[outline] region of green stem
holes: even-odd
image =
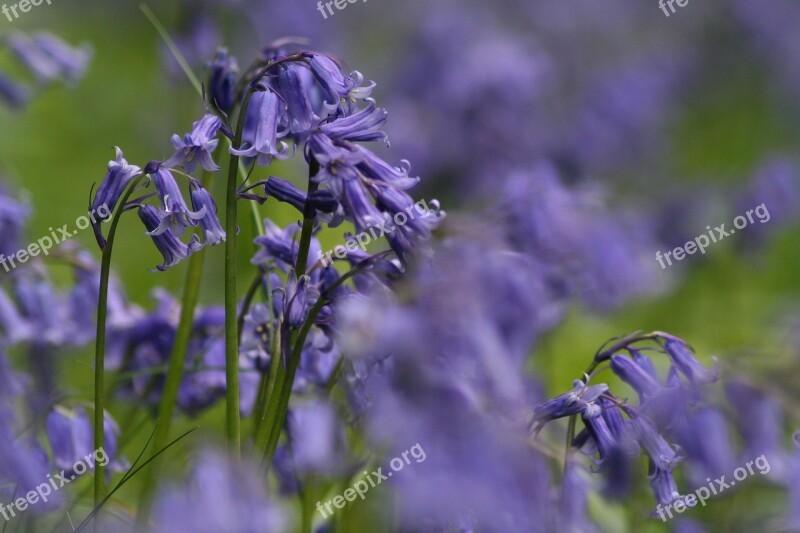
[[[277,403],[271,411],[270,433],[262,463],[268,471],[272,462],[287,412],[293,386],[295,375],[301,359],[302,349],[308,334],[317,316],[323,307],[329,303],[328,298],[321,297],[310,311],[308,318],[299,331],[293,335],[293,349],[289,359],[289,363],[284,378],[277,384],[272,396],[276,398]]]
[[[239,167],[239,157],[231,154],[228,172],[226,203],[225,282],[225,337],[226,359],[226,404],[227,436],[231,455],[235,458],[239,458],[241,454],[239,372],[237,297],[236,271],[237,267],[237,203],[238,199],[237,190],[238,186],[237,179]],[[248,106],[253,93],[252,88],[247,93],[240,109],[234,143],[237,149],[241,147],[243,125]]]
[[[113,215],[105,246],[102,253],[97,314],[97,324],[95,356],[94,431],[94,449],[98,450],[104,447],[104,394],[106,327],[106,322],[111,260],[115,234],[120,219],[129,198],[144,176],[141,175],[132,180],[117,206]],[[94,502],[96,507],[103,500],[105,491],[104,476],[104,467],[98,463],[95,467],[94,478]]]
[[[310,244],[313,232],[314,220],[316,212],[315,208],[307,200],[304,209],[304,219],[298,249],[298,256],[295,271],[298,278],[306,273]],[[309,167],[309,176],[307,193],[308,197],[318,189],[318,185],[313,179],[319,171],[319,163],[311,156]]]
[[[268,391],[269,397],[264,419],[257,435],[256,444],[259,449],[265,449],[265,461],[268,469],[271,463],[288,407],[288,396],[291,394],[296,368],[299,361],[299,353],[296,362],[294,352],[289,361],[289,368],[282,372],[283,366],[276,361],[283,352],[279,349],[277,358],[274,353],[270,371],[270,380],[275,382],[272,386],[268,385]],[[304,207],[304,217],[300,240],[298,246],[298,255],[295,267],[295,272],[298,277],[304,275],[306,270],[316,211],[312,205],[307,201]],[[309,175],[307,192],[309,196],[319,187],[313,179],[319,171],[319,163],[311,156],[309,167]],[[300,350],[313,320],[310,316],[301,330],[300,337],[296,331],[291,334],[289,345],[290,349],[300,341]],[[320,298],[320,303],[325,299]],[[285,403],[284,396],[287,396]]]
[[[269,441],[271,433],[275,410],[270,408],[275,402],[275,395],[276,387],[281,384],[285,375],[285,368],[281,363],[281,325],[279,320],[275,333],[268,376],[265,393],[265,403],[262,407],[256,433],[256,450],[265,450]]]
[[[188,349],[190,341],[203,273],[205,254],[201,251],[189,257],[183,293],[179,323],[176,331],[158,413],[159,422],[153,440],[153,447],[157,450],[163,448],[168,442],[181,382],[183,378]],[[151,503],[151,497],[157,476],[160,459],[154,461],[146,471],[142,487],[140,505],[136,520],[141,527],[149,518]],[[207,173],[202,185],[206,188],[210,187],[211,175]]]

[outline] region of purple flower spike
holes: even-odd
[[[176,151],[174,155],[164,162],[164,166],[169,167],[180,165],[189,173],[193,173],[197,164],[200,163],[204,170],[211,172],[219,171],[220,167],[215,163],[211,155],[216,148],[219,141],[215,138],[222,124],[221,119],[214,115],[206,114],[201,120],[194,122],[191,133],[187,133],[182,140],[178,135],[173,135],[171,142]]]

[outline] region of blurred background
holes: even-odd
[[[655,1],[631,3],[614,0],[390,1],[356,2],[324,19],[313,0],[153,2],[151,6],[200,78],[218,46],[226,46],[245,68],[265,44],[287,35],[310,39],[311,47],[332,53],[378,84],[372,95],[388,111],[391,148],[380,152],[394,164],[406,157],[422,180],[416,197],[440,200],[451,220],[465,217],[535,258],[548,289],[542,303],[546,317],[531,325],[538,335],[529,370],[553,396],[567,390],[604,339],[638,330],[664,330],[689,340],[705,363],[718,356],[724,373],[743,374],[774,389],[790,414],[799,407],[800,231],[800,167],[795,159],[800,142],[800,4],[792,0],[705,2],[693,0],[667,17]],[[85,78],[70,87],[56,85],[36,95],[23,109],[0,106],[0,175],[33,209],[27,232],[32,241],[86,213],[90,188],[101,180],[117,145],[135,165],[170,156],[170,135],[184,134],[205,106],[136,2],[53,0],[11,22],[0,18],[0,35],[47,30],[74,45],[88,43],[94,53]],[[132,301],[151,309],[153,288],[164,287],[176,294],[182,286],[185,264],[160,274],[150,272],[160,259],[137,222],[126,221],[118,234],[114,266]],[[770,490],[756,482],[691,515],[724,531],[749,531],[761,518],[741,505],[772,497]],[[772,216],[663,270],[656,261],[656,251],[667,251],[763,203]],[[660,523],[630,519],[631,508],[594,503],[593,510],[609,531],[662,530]],[[209,249],[202,304],[219,304],[222,299],[222,248]],[[62,364],[77,386],[90,386],[90,351],[76,354]],[[292,208],[271,203],[261,212],[281,225],[297,220]],[[268,173],[305,182],[300,165],[278,162]],[[0,71],[25,79],[10,54],[0,54]],[[97,250],[90,230],[75,237],[88,250]],[[222,405],[203,415],[200,424],[221,420]],[[341,235],[322,234],[323,244],[338,245]],[[53,266],[53,277],[66,282],[69,273]],[[800,422],[790,418],[785,423],[787,438]],[[252,235],[243,217],[243,242]],[[211,188],[221,198],[221,178]]]

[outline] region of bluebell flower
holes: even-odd
[[[21,438],[16,434],[17,428],[8,423],[11,416],[7,413],[8,405],[1,405],[0,413],[0,438],[4,444],[0,449],[0,493],[4,501],[10,501],[34,489],[42,483],[47,481],[50,470],[47,455],[36,440]],[[49,511],[59,508],[63,501],[62,495],[54,491],[48,502],[40,502],[35,508],[39,511]]]
[[[285,288],[280,290],[282,294],[275,295],[277,301],[281,301],[285,327],[286,326],[298,327],[304,323],[310,309],[316,302],[319,297],[319,290],[314,286],[310,284],[311,280],[310,276],[304,275],[298,278],[293,271],[290,271],[288,277]]]
[[[15,304],[2,287],[0,287],[0,329],[3,333],[2,338],[3,344],[8,345],[14,345],[18,343],[30,340],[34,332],[33,324],[24,318]]]
[[[536,422],[546,422],[572,415],[581,414],[588,408],[589,404],[593,402],[603,394],[608,391],[608,385],[604,384],[592,385],[586,385],[583,381],[575,380],[571,391],[549,400],[534,408],[533,419]]]
[[[178,404],[182,411],[190,415],[196,415],[203,410],[211,406],[218,400],[224,396],[227,389],[225,376],[224,313],[221,308],[213,307],[200,310],[193,324],[193,334],[191,339],[186,361],[186,370],[178,392]]]
[[[348,116],[340,117],[319,126],[318,130],[332,139],[350,141],[381,141],[388,144],[388,138],[385,132],[380,129],[385,123],[388,113],[383,109],[376,107],[375,102],[370,100],[368,106]]]
[[[200,250],[202,245],[196,235],[192,235],[188,245],[182,242],[169,228],[169,224],[164,222],[165,217],[155,208],[149,205],[143,205],[138,209],[138,214],[154,243],[164,259],[164,263],[155,268],[160,271],[164,271],[190,256],[191,254]]]
[[[39,82],[48,83],[62,77],[71,83],[80,79],[84,74],[92,55],[91,49],[87,46],[76,48],[71,47],[61,40],[50,34],[42,32],[31,38],[19,32],[15,32],[7,38],[6,42],[11,50],[20,62],[26,66]]]
[[[230,113],[235,103],[235,87],[239,70],[238,64],[236,58],[228,55],[227,49],[221,48],[217,52],[213,60],[208,64],[209,72],[209,80],[208,89],[210,102],[225,113]]]
[[[376,83],[372,82],[366,87],[361,87],[364,78],[358,71],[354,71],[348,75],[343,74],[339,65],[330,57],[324,54],[310,52],[306,54],[310,59],[309,63],[310,69],[321,86],[325,107],[331,112],[337,109],[343,101],[346,104],[365,99],[369,97]]]
[[[72,467],[79,461],[88,463],[87,457],[95,452],[93,441],[93,429],[88,415],[83,408],[78,407],[74,410],[69,410],[60,406],[56,407],[48,413],[45,425],[47,435],[53,454],[53,462],[56,468],[64,470],[66,478],[73,478],[79,474]],[[105,413],[104,420],[104,447],[100,453],[105,453],[105,457],[100,457],[101,461],[110,461],[106,466],[107,472],[122,471],[125,467],[125,461],[117,458],[119,429],[114,421],[109,415]]]
[[[308,71],[305,66],[297,63],[285,63],[277,66],[277,73],[271,81],[271,85],[285,103],[288,120],[288,132],[298,140],[304,140],[319,119],[315,113],[308,92],[309,87],[303,82]]]
[[[240,354],[252,361],[257,369],[262,372],[267,372],[271,358],[271,352],[276,323],[268,307],[264,304],[259,303],[251,306],[245,317],[240,348]],[[281,282],[279,277],[271,275],[273,287],[279,287]]]
[[[295,239],[300,235],[300,226],[298,223],[287,225],[285,229],[282,229],[269,219],[264,220],[265,229],[264,234],[259,236],[254,239],[253,243],[263,248],[254,255],[251,261],[254,264],[259,265],[274,260],[279,267],[285,271],[293,267],[296,262],[296,258],[298,251],[298,245]],[[309,257],[314,257],[310,253]]]
[[[92,224],[99,246],[104,249],[106,241],[102,234],[99,223],[105,220],[109,219],[125,190],[133,178],[141,174],[141,168],[135,165],[129,165],[123,156],[123,152],[119,147],[115,147],[116,153],[116,159],[108,163],[108,170],[95,195],[89,207],[90,212],[95,212]]]
[[[177,531],[234,531],[238,532],[261,531],[288,531],[288,517],[271,501],[258,464],[231,460],[223,454],[211,451],[205,451],[196,458],[193,469],[184,484],[164,486],[155,498],[151,530],[155,533],[171,533]]]
[[[619,446],[627,455],[636,455],[639,451],[639,447],[635,441],[633,433],[630,427],[630,423],[626,423],[622,415],[620,406],[609,398],[601,397],[596,400],[597,405],[602,409],[602,415],[612,434],[619,444]]]
[[[581,465],[576,461],[570,461],[565,468],[558,515],[558,526],[553,530],[572,533],[593,533],[599,530],[591,521],[587,515],[588,497],[591,491],[591,481]]]
[[[731,437],[724,414],[718,408],[704,406],[691,413],[686,418],[681,420],[674,433],[691,466],[688,470],[688,478],[693,480],[695,485],[701,485],[709,476],[714,478],[733,471],[737,465]],[[764,449],[749,459],[765,453]]]
[[[219,141],[216,137],[222,123],[220,118],[211,114],[206,114],[198,121],[194,122],[190,133],[185,134],[183,139],[177,135],[173,135],[171,142],[176,151],[168,160],[164,162],[164,166],[169,167],[180,165],[189,173],[193,173],[197,164],[200,163],[204,170],[211,172],[219,171],[220,167],[214,162],[212,155],[217,146]]]
[[[655,396],[662,390],[662,386],[645,370],[639,365],[631,359],[622,355],[613,355],[611,358],[611,367],[612,371],[635,390],[639,396],[642,403]]]
[[[288,430],[296,472],[301,475],[314,474],[332,477],[346,472],[346,444],[344,427],[338,419],[332,405],[325,400],[313,400],[298,405],[292,408],[287,418]]]
[[[593,403],[585,406],[581,413],[581,417],[597,449],[599,456],[598,464],[602,464],[612,451],[614,449],[620,447],[620,443],[614,435],[604,417],[602,416],[603,410],[599,405]]]
[[[0,101],[12,108],[17,109],[24,107],[30,98],[30,94],[28,89],[11,78],[0,72]]]
[[[628,347],[627,349],[636,364],[650,376],[653,380],[659,381],[659,377],[655,367],[651,359],[639,350],[635,348]]]
[[[19,201],[8,191],[2,182],[0,182],[0,253],[8,257],[16,253],[22,246],[22,237],[24,225],[30,215],[30,207],[26,204]]]
[[[327,387],[342,356],[340,349],[330,334],[315,326],[310,331],[302,351],[298,377],[296,382],[297,388],[302,388],[306,384],[314,385],[323,389]]]
[[[669,356],[673,364],[689,381],[694,386],[699,386],[716,381],[718,377],[718,363],[714,368],[708,369],[702,366],[692,354],[685,342],[678,338],[667,334],[661,334],[665,340],[664,349]]]
[[[100,284],[100,266],[91,254],[84,250],[77,249],[72,251],[77,259],[74,270],[75,283],[69,291],[67,305],[73,334],[76,338],[76,344],[82,344],[93,339],[96,332],[95,318]],[[121,367],[125,354],[130,333],[135,324],[143,317],[143,311],[129,301],[119,279],[112,274],[109,280],[107,299],[106,330],[106,369],[117,370]]]
[[[197,180],[192,180],[190,184],[191,203],[197,213],[203,213],[203,216],[198,221],[203,233],[205,245],[215,245],[225,241],[226,234],[217,215],[217,208],[213,199],[207,190]]]
[[[185,228],[195,226],[207,215],[205,206],[197,211],[190,210],[185,201],[182,193],[172,173],[168,169],[160,168],[153,173],[155,186],[162,204],[162,210],[159,215],[160,219],[159,226],[149,231],[148,235],[155,237],[169,231],[179,237],[183,235]]]
[[[652,468],[649,476],[650,484],[654,494],[655,499],[658,504],[665,505],[673,502],[681,497],[678,491],[676,481],[671,470],[663,470],[656,468]]]
[[[658,430],[655,424],[644,415],[629,406],[628,411],[631,416],[631,426],[638,442],[647,453],[655,465],[658,470],[671,470],[676,463],[680,461],[681,456],[672,445],[667,442]]]
[[[287,159],[291,157],[292,153],[288,144],[278,140],[288,134],[286,109],[279,96],[272,90],[261,87],[265,90],[259,90],[253,93],[248,106],[242,133],[242,143],[239,148],[231,147],[230,154],[250,159],[255,158],[258,165],[265,166],[269,165],[273,159]]]
[[[28,269],[16,278],[13,288],[20,313],[33,329],[33,334],[31,339],[41,346],[46,344],[52,346],[71,345],[80,340],[74,338],[73,332],[70,327],[69,309],[61,295],[57,293],[45,270],[41,268]]]
[[[772,461],[783,454],[783,416],[779,404],[764,392],[741,380],[726,381],[725,386],[726,396],[733,412],[736,427],[743,440],[742,459],[749,459],[765,453]]]

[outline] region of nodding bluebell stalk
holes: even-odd
[[[133,169],[122,170],[120,175],[112,170],[106,178],[115,181],[128,178],[126,186],[114,189],[114,194],[108,193],[104,195],[105,199],[117,205],[114,211],[107,238],[102,236],[102,232],[97,233],[98,243],[102,243],[102,254],[97,312],[97,326],[95,350],[94,441],[95,450],[103,448],[105,440],[104,429],[105,425],[104,396],[106,325],[111,260],[115,234],[121,216],[131,195],[145,176],[140,173],[134,177],[130,178],[129,173],[133,173]],[[94,475],[94,502],[96,508],[104,498],[105,489],[102,465],[97,465]],[[118,149],[118,160],[124,161],[122,157],[122,152]],[[98,195],[104,190],[101,185]],[[110,185],[105,191],[111,190]],[[99,516],[95,519],[99,522]],[[97,195],[94,200],[98,201]]]
[[[572,391],[545,402],[534,408],[531,427],[537,435],[547,422],[560,418],[569,417],[565,470],[573,449],[586,447],[588,455],[600,455],[592,461],[602,470],[625,467],[626,456],[637,455],[642,449],[650,459],[650,479],[656,502],[660,504],[670,503],[679,496],[672,470],[685,457],[679,447],[667,441],[665,430],[671,436],[682,424],[686,415],[683,405],[692,404],[699,391],[699,387],[716,379],[717,368],[707,369],[693,357],[686,341],[660,331],[642,335],[637,332],[600,347],[582,380],[576,380]],[[606,365],[639,395],[640,405],[634,408],[613,395],[605,384],[589,385],[589,381],[599,366]],[[665,380],[661,381],[651,360],[641,352],[638,345],[643,342],[650,342],[656,345],[653,349],[667,356],[672,364]],[[575,438],[576,420],[579,414],[586,428]],[[673,409],[671,413],[664,413],[661,404],[665,401],[671,402]],[[621,487],[611,487],[612,492]],[[703,453],[695,453],[699,458]],[[619,352],[628,352],[629,356]]]

